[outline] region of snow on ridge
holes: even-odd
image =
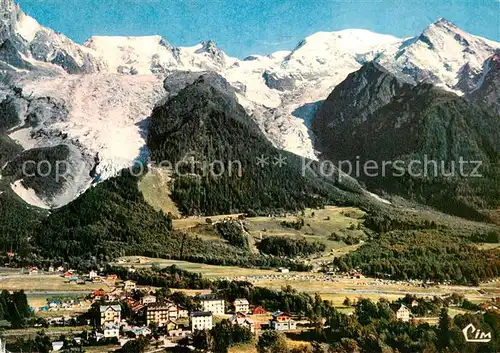
[[[214,70],[227,79],[236,89],[239,102],[259,125],[266,136],[275,146],[309,158],[316,158],[307,125],[314,113],[314,105],[327,97],[338,83],[368,60],[375,60],[394,73],[411,72],[418,78],[426,70],[435,72],[435,84],[444,84],[451,89],[456,82],[459,69],[469,61],[473,66],[482,65],[484,57],[500,44],[467,33],[445,20],[439,20],[424,30],[420,35],[408,40],[360,29],[350,29],[332,32],[318,32],[307,37],[291,51],[280,51],[267,55],[252,55],[243,60],[229,57],[210,40],[187,47],[175,47],[159,35],[136,37],[114,36],[93,36],[83,45],[76,44],[63,35],[41,26],[30,17],[20,12],[17,33],[28,42],[33,42],[39,33],[43,33],[54,48],[64,50],[81,66],[87,53],[95,62],[90,75],[67,75],[59,66],[45,63],[39,65],[51,65],[58,69],[56,77],[26,81],[23,88],[25,92],[32,92],[35,97],[48,96],[60,99],[67,103],[70,111],[66,120],[47,123],[37,127],[18,130],[12,135],[27,148],[53,145],[55,136],[66,135],[68,142],[78,147],[86,158],[98,155],[99,163],[96,172],[100,181],[113,176],[122,169],[130,166],[136,161],[148,157],[142,122],[150,115],[155,104],[163,98],[163,75],[174,70],[201,71]],[[73,187],[58,203],[69,201],[88,185],[88,180],[76,178]],[[27,60],[34,63],[33,58]]]

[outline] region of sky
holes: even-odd
[[[208,39],[216,40],[218,46],[229,55],[242,58],[252,54],[269,54],[276,51],[293,49],[300,40],[318,31],[333,31],[351,28],[360,28],[401,37],[415,36],[431,23],[442,16],[468,32],[500,42],[500,0],[341,0],[16,0],[24,11],[38,20],[41,24],[63,33],[80,44],[93,35],[123,35],[127,36],[160,35],[175,46],[191,46]]]

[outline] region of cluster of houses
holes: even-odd
[[[121,319],[121,305],[100,305],[97,325],[101,332],[102,337],[109,338],[113,337],[120,338],[120,327],[124,333],[131,333],[135,336],[151,334],[149,327],[153,325],[159,328],[163,328],[169,337],[175,338],[184,337],[199,330],[211,330],[214,325],[214,316],[226,316],[226,309],[225,300],[214,294],[206,294],[196,296],[201,305],[200,310],[191,312],[180,306],[168,301],[158,302],[156,296],[147,294],[138,301],[128,298],[124,299],[130,304],[133,311],[143,311],[146,319],[146,327],[130,327]],[[233,301],[234,312],[229,319],[232,324],[248,328],[252,333],[256,333],[256,324],[250,315],[259,315],[266,314],[266,310],[261,305],[251,309],[249,301],[244,298],[239,298]],[[282,312],[277,312],[272,315],[269,325],[270,329],[279,331],[296,330],[296,323],[289,314]],[[101,290],[93,293],[94,297],[108,298],[110,294],[105,294]],[[124,289],[133,290],[135,283],[124,283]],[[178,324],[179,321],[189,323],[188,327],[184,324]]]

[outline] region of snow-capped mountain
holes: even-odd
[[[190,47],[176,47],[160,36],[134,37],[93,36],[81,46],[65,36],[41,25],[34,19],[24,13],[10,0],[0,0],[0,72],[8,72],[13,86],[22,87],[24,96],[31,98],[50,98],[64,108],[55,118],[42,114],[35,124],[25,125],[32,102],[22,102],[29,107],[19,112],[19,126],[8,134],[26,149],[64,144],[78,149],[87,168],[95,165],[97,178],[108,178],[147,154],[144,138],[147,118],[155,104],[167,95],[161,82],[178,79],[178,71],[192,72],[215,71],[224,77],[235,89],[239,102],[257,123],[265,135],[275,146],[309,158],[316,158],[308,125],[320,103],[327,98],[333,88],[368,61],[375,61],[390,72],[417,82],[427,80],[453,90],[465,92],[479,82],[484,61],[500,48],[500,43],[471,35],[442,19],[431,25],[415,38],[403,39],[358,29],[316,33],[306,38],[290,51],[281,51],[268,55],[253,55],[242,60],[228,56],[212,41],[206,41]],[[59,206],[72,199],[87,188],[95,178],[86,172],[85,178],[75,179],[79,184],[67,188],[67,196],[43,201],[50,207]],[[12,87],[5,87],[0,97],[13,96]]]
[[[500,43],[488,40],[484,38],[472,35],[462,30],[449,21],[442,18],[429,26],[418,36],[403,41],[396,46],[384,51],[375,57],[376,61],[394,73],[400,73],[410,76],[417,82],[426,81],[453,89],[461,89],[458,85],[462,75],[467,75],[472,79],[477,79],[476,76],[480,71],[485,60],[492,55],[500,48]]]

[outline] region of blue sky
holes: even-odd
[[[43,24],[63,33],[80,43],[93,35],[127,35],[134,36],[159,34],[174,45],[183,46],[193,45],[205,39],[212,39],[229,55],[242,58],[252,54],[265,54],[284,49],[292,49],[298,41],[317,31],[331,31],[349,28],[361,28],[402,37],[414,36],[439,17],[444,17],[469,32],[500,42],[500,0],[421,0],[415,1],[373,0],[369,1],[351,0],[173,0],[18,0],[23,10]]]

